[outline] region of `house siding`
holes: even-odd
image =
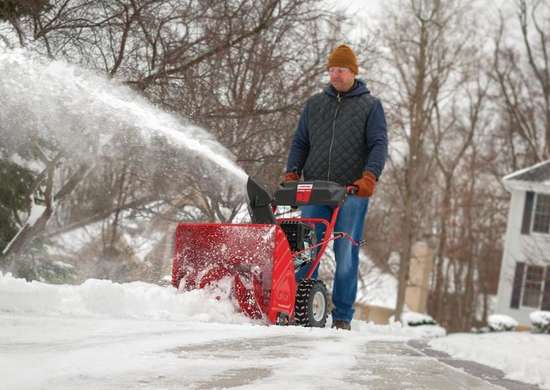
[[[523,216],[525,207],[526,191],[522,190],[511,190],[511,197],[507,227],[504,243],[504,247],[502,263],[497,296],[497,302],[496,313],[509,315],[514,318],[521,324],[530,325],[529,314],[538,308],[523,307],[521,297],[519,303],[519,308],[515,309],[511,307],[514,277],[517,262],[525,262],[527,267],[529,264],[546,266],[550,264],[550,235],[534,233],[522,234],[522,230]],[[550,185],[548,191],[550,193]]]

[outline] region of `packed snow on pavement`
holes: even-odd
[[[30,282],[0,273],[0,376],[5,389],[70,388],[117,389],[129,386],[135,388],[218,388],[235,386],[245,389],[278,389],[290,386],[301,389],[345,387],[361,389],[352,379],[357,375],[356,366],[364,357],[364,350],[371,341],[404,341],[435,333],[428,327],[402,327],[397,323],[381,326],[354,321],[351,332],[324,329],[266,326],[264,322],[251,320],[235,312],[233,303],[224,297],[224,290],[213,291],[201,290],[179,293],[173,287],[164,287],[138,282],[120,284],[105,280],[89,280],[78,286],[45,284],[40,282]],[[550,348],[549,336],[528,334],[486,335],[458,335],[440,338],[432,342],[436,349],[459,344],[470,350],[494,343],[494,357],[490,357],[490,347],[482,357],[494,361],[508,361],[501,366],[516,378],[533,382],[534,371],[537,383],[549,384],[548,352]],[[528,365],[523,356],[529,348],[537,348],[529,354],[533,358]],[[466,353],[456,346],[453,354]],[[520,337],[516,343],[512,336]],[[515,358],[519,365],[512,365]]]

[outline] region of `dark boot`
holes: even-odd
[[[347,330],[351,330],[351,327],[350,322],[343,320],[334,320],[332,324],[332,328]]]

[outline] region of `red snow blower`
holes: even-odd
[[[252,224],[194,223],[180,223],[176,231],[175,254],[172,270],[172,285],[180,290],[186,291],[213,285],[225,278],[230,278],[232,285],[231,290],[242,312],[253,319],[260,319],[264,314],[271,324],[292,324],[314,327],[324,327],[327,316],[327,290],[322,281],[310,279],[322,257],[329,242],[336,239],[347,238],[357,245],[348,234],[340,232],[334,233],[334,228],[339,209],[348,194],[354,191],[355,187],[345,187],[333,182],[321,181],[285,183],[272,197],[253,179],[249,177],[247,187]],[[275,218],[276,206],[290,206],[295,209],[299,206],[312,204],[332,206],[334,210],[330,219],[286,217]],[[309,265],[306,277],[302,281],[296,282],[296,272]],[[323,238],[317,242],[316,227],[319,223],[325,226]]]

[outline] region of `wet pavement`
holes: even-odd
[[[446,354],[430,349],[425,341],[413,340],[408,342],[398,341],[374,341],[368,341],[360,354],[355,354],[356,364],[348,370],[347,376],[341,382],[349,389],[388,390],[400,389],[405,390],[426,390],[433,389],[456,390],[500,390],[504,389],[517,390],[539,390],[537,386],[506,379],[501,371],[473,362],[453,358]],[[195,346],[191,349],[185,347],[172,352],[194,357],[212,355],[217,359],[234,359],[246,352],[258,356],[258,362],[265,358],[288,359],[290,355],[299,358],[299,345],[305,347],[304,340],[298,337],[278,337],[270,339],[249,339],[245,344],[241,341]],[[271,377],[276,376],[276,370],[260,366],[228,370],[219,375],[192,384],[192,388],[202,390],[210,389],[251,388],[255,385],[259,388]],[[317,389],[334,388],[334,384],[316,383],[311,379]],[[336,337],[330,342],[338,342]]]
[[[436,389],[455,390],[464,389],[501,389],[484,380],[460,371],[424,354],[408,345],[400,342],[373,342],[368,343],[362,362],[356,368],[357,375],[353,379],[354,384],[362,384],[365,388],[381,390],[389,389],[409,389],[413,390]]]

